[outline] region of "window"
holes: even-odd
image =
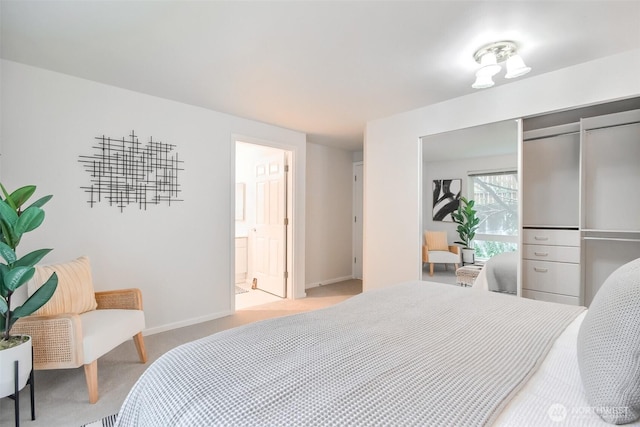
[[[475,254],[478,259],[488,259],[500,253],[517,250],[518,222],[518,186],[517,173],[513,170],[487,173],[469,174],[470,181],[473,191],[472,197],[475,202],[475,207],[480,223],[474,242],[475,246]]]

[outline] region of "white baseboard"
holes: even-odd
[[[305,285],[305,289],[308,289],[321,286],[335,283],[339,282],[353,279],[353,275],[348,275],[350,276],[345,276],[332,279],[329,279],[321,281],[310,283]]]
[[[146,329],[143,331],[143,335],[146,336],[155,334],[179,328],[189,326],[208,321],[213,320],[233,314],[233,311],[225,311],[189,319],[160,326]]]

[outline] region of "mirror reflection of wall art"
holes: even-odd
[[[433,180],[433,221],[441,221],[454,222],[451,213],[457,210],[459,205],[459,201],[461,194],[461,179],[441,179],[437,180]]]

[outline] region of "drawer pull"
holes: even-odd
[[[544,236],[534,236],[534,239],[540,241],[547,241],[548,239],[548,237]]]
[[[534,271],[544,273],[548,272],[548,269],[546,268],[534,267]]]
[[[548,252],[535,252],[533,253],[537,256],[543,256],[545,257],[549,255]]]

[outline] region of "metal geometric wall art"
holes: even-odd
[[[457,210],[460,202],[461,190],[461,179],[440,179],[436,180],[433,180],[433,221],[441,221],[452,222],[453,220],[451,213]]]
[[[88,195],[88,203],[92,207],[96,204],[104,201],[119,208],[122,213],[129,205],[137,205],[139,209],[146,210],[148,205],[158,205],[165,202],[168,206],[175,202],[184,201],[179,198],[181,191],[179,181],[179,172],[183,170],[183,162],[175,151],[175,145],[153,140],[150,136],[149,141],[143,145],[139,141],[133,130],[127,138],[123,137],[120,139],[103,136],[95,137],[96,145],[92,145],[93,155],[80,155],[79,161],[89,175],[91,184],[82,188]]]

